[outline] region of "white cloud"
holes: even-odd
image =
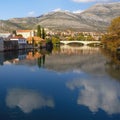
[[[31,16],[29,17],[35,16],[35,12],[34,11],[30,11],[29,13],[28,11],[28,16]]]
[[[73,13],[77,13],[75,14],[83,12],[85,10],[75,10],[77,11],[73,11]]]
[[[61,8],[57,8],[57,9],[52,10],[55,12],[62,11]]]
[[[71,12],[68,10],[63,10],[60,8],[58,8],[51,11],[56,12],[60,12],[58,11],[65,12]]]
[[[120,113],[120,91],[119,93],[120,89],[120,83],[119,85],[117,81],[108,80],[104,79],[103,80],[99,79],[94,79],[94,78],[90,80],[84,79],[73,80],[72,82],[68,82],[67,85],[71,90],[73,90],[77,88],[79,91],[78,99],[77,100],[77,104],[86,106],[90,109],[89,110],[93,112],[93,113],[98,111],[100,109],[104,110],[106,112],[111,115],[111,114],[115,114]]]
[[[34,91],[23,89],[10,89],[8,92],[6,99],[6,103],[8,107],[13,108],[17,106],[25,113],[29,113],[33,111],[31,110],[38,109],[39,109],[43,107],[49,107],[53,108],[54,106],[54,102],[52,98],[49,98],[38,93]]]
[[[83,2],[112,2],[114,0],[71,0],[75,2],[80,2],[78,3]]]

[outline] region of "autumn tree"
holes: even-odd
[[[116,17],[118,18],[113,19],[109,27],[108,28],[108,33],[106,34],[102,37],[102,41],[106,48],[112,51],[116,51],[116,48],[120,47],[120,17]]]
[[[119,39],[120,37],[120,17],[118,17],[114,19],[113,20],[111,23],[111,24],[108,29],[109,33],[118,37]]]

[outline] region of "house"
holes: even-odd
[[[25,38],[31,37],[35,36],[35,31],[33,30],[18,30],[16,31],[17,35],[21,35]]]
[[[5,38],[9,38],[7,37],[11,36],[11,33],[0,33],[0,37]]]
[[[18,45],[18,49],[25,49],[27,46],[27,41],[24,37],[20,36],[17,36],[10,38],[10,41],[14,42],[13,41],[15,42],[16,41]]]

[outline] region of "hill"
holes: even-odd
[[[0,20],[0,32],[16,30],[17,29],[34,29],[39,24],[44,27],[51,29],[58,30],[64,30],[69,29],[73,30],[86,31],[105,31],[109,25],[112,19],[116,17],[120,16],[120,2],[118,2],[114,3],[98,4],[97,4],[88,9],[81,13],[77,14],[70,12],[66,11],[62,11],[52,12],[42,15],[38,17],[33,17],[19,18],[15,18],[7,20]]]

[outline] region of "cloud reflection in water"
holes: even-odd
[[[77,100],[77,104],[87,106],[92,112],[96,112],[100,109],[101,109],[108,113],[109,114],[115,114],[120,113],[120,84],[119,82],[105,79],[97,79],[93,78],[88,80],[86,79],[82,80],[84,79],[73,80],[72,82],[68,82],[67,85],[71,90],[74,90],[75,88],[79,89],[79,95]]]
[[[33,111],[31,110],[38,109],[39,109],[43,107],[49,107],[53,108],[54,106],[54,102],[52,98],[49,98],[42,95],[34,91],[25,89],[10,89],[8,92],[6,99],[6,103],[8,107],[13,108],[17,106],[25,113],[29,113]]]

